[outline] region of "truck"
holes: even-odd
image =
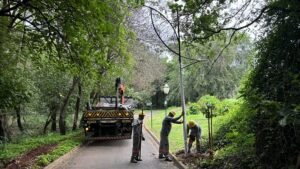
[[[104,140],[127,139],[131,139],[132,131],[132,124],[134,117],[134,106],[133,98],[124,96],[125,88],[124,84],[121,83],[121,79],[117,77],[115,86],[116,90],[116,96],[99,96],[98,100],[96,105],[92,106],[87,106],[86,110],[83,112],[83,116],[82,121],[86,140]]]

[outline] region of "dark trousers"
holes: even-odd
[[[132,156],[137,157],[141,156],[140,155],[141,145],[141,140],[140,136],[134,136],[133,139],[133,145],[132,152]]]
[[[168,136],[163,134],[161,134],[160,137],[160,143],[159,150],[159,154],[164,154],[162,155],[168,156],[169,152],[169,145]]]

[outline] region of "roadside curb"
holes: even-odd
[[[188,167],[183,164],[183,163],[178,160],[176,156],[171,153],[170,154],[171,158],[172,157],[174,163],[178,168],[183,169],[188,169]],[[146,130],[154,140],[158,145],[159,143],[159,142],[157,138],[152,132],[149,128],[144,125],[144,127]]]
[[[63,168],[63,165],[65,165],[70,157],[74,154],[79,151],[79,149],[86,143],[82,143],[81,145],[75,147],[70,151],[58,158],[45,167],[43,168],[46,169],[61,168]]]

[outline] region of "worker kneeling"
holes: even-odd
[[[187,125],[187,133],[189,136],[188,149],[188,153],[192,152],[191,151],[191,148],[194,141],[196,140],[196,148],[198,153],[200,153],[200,145],[201,131],[201,127],[198,125],[197,125],[195,121],[191,120],[190,120]],[[190,130],[190,135],[189,133]]]
[[[142,128],[144,116],[143,112],[139,114],[138,119],[134,119],[133,124],[132,122],[133,130],[133,147],[132,152],[131,163],[137,163],[137,161],[142,161],[141,156],[141,143],[142,139],[144,141],[145,139],[142,132]]]

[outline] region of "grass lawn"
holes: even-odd
[[[172,124],[172,128],[171,132],[169,136],[170,152],[175,152],[181,149],[184,149],[183,132],[183,125],[181,124]],[[160,139],[160,132],[163,118],[165,117],[165,110],[154,110],[152,113],[152,129],[151,126],[151,121],[150,110],[149,110],[144,111],[148,114],[145,123],[148,128],[151,129],[158,139]],[[208,132],[208,122],[206,118],[205,118],[203,114],[198,114],[196,115],[187,115],[187,121],[192,120],[196,121],[201,126],[202,130],[202,140],[201,138],[202,143],[202,147],[207,144]],[[220,121],[222,117],[223,116],[218,116],[220,117],[213,118],[213,131],[215,131],[215,129],[219,128],[220,124],[221,123],[215,123]],[[176,117],[181,114],[181,107],[172,107],[168,108],[167,112],[174,111],[176,112]],[[193,149],[196,145],[192,145],[194,146]]]

